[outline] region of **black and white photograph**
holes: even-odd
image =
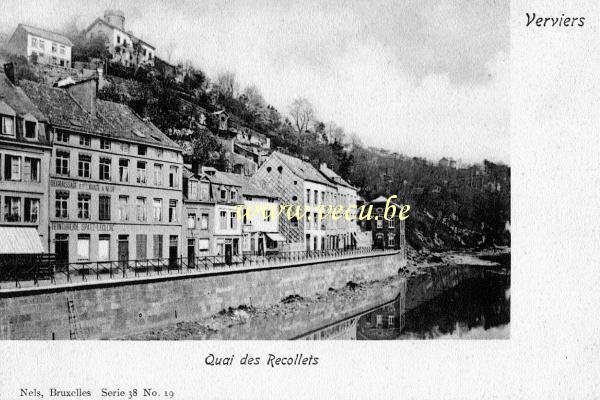
[[[600,4],[592,1],[468,0],[3,0],[0,4],[0,399],[180,400],[215,399],[600,399],[600,325],[595,317],[599,306],[600,180]]]
[[[70,1],[10,2],[1,18],[0,143],[0,338],[8,340],[221,340],[262,339],[285,340],[510,339],[510,269],[509,14],[508,2],[483,3],[431,1],[330,3],[317,8],[319,2],[80,2]],[[480,15],[477,24],[460,24],[465,12]]]

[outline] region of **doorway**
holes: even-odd
[[[129,258],[129,250],[128,235],[118,235],[118,255],[119,267],[123,268],[127,267]]]
[[[227,265],[231,265],[232,263],[232,244],[230,243],[226,243],[225,246],[225,262]]]
[[[55,239],[55,254],[56,270],[60,271],[64,271],[68,268],[69,258],[69,251],[68,234],[56,234]]]
[[[195,256],[195,239],[188,239],[187,250],[187,256],[188,268],[195,268],[196,263]]]
[[[177,268],[178,248],[178,239],[177,235],[170,235],[169,248],[169,268]]]

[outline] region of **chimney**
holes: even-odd
[[[322,171],[327,169],[327,164],[325,163],[321,163],[320,166],[320,170]]]
[[[4,64],[4,72],[9,80],[10,80],[12,84],[17,85],[17,81],[15,71],[15,67],[14,63],[10,63]]]
[[[76,101],[87,111],[91,114],[95,116],[96,114],[96,101],[98,81],[97,78],[92,78],[79,82],[67,87],[67,90]]]

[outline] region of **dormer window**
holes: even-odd
[[[25,124],[25,138],[30,139],[36,139],[37,137],[37,122],[33,121],[27,121],[26,119]]]
[[[2,135],[9,136],[15,136],[14,121],[14,117],[10,116],[2,115],[1,118],[2,122],[1,120],[2,125],[1,130]]]

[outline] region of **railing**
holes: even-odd
[[[63,284],[96,280],[138,278],[143,277],[176,274],[203,273],[228,269],[251,269],[289,265],[302,262],[324,260],[386,252],[386,250],[366,248],[351,248],[346,249],[307,251],[298,251],[282,252],[264,255],[248,254],[163,258],[136,260],[123,260],[65,263],[56,262],[53,257],[49,256],[32,259],[26,263],[17,263],[5,262],[0,264],[0,287],[5,289],[9,287],[27,287],[43,285]],[[14,286],[5,286],[1,284],[9,284],[14,282]]]

